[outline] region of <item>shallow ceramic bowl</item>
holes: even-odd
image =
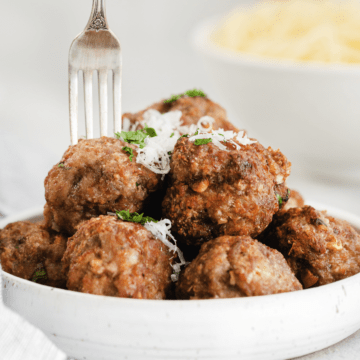
[[[266,296],[230,299],[181,301],[141,300],[98,296],[57,289],[24,280],[3,272],[4,279],[2,292],[6,305],[20,314],[40,329],[61,349],[69,355],[78,359],[101,360],[175,359],[179,360],[208,359],[228,360],[233,359],[286,359],[299,356],[325,348],[345,338],[360,328],[359,300],[360,296],[360,274],[322,287],[295,292]],[[8,223],[41,216],[42,209],[35,209],[0,221],[0,229]],[[360,229],[360,218],[338,209],[328,209],[331,215],[347,220]],[[322,209],[321,205],[314,204],[315,208]]]
[[[316,174],[328,175],[342,179],[360,182],[360,142],[357,137],[360,132],[360,65],[349,65],[305,64],[282,60],[272,60],[243,54],[222,48],[211,41],[210,36],[221,18],[217,17],[204,21],[195,28],[192,39],[195,50],[200,54],[208,74],[214,84],[222,103],[236,116],[232,119],[239,127],[248,129],[250,136],[256,137],[263,144],[278,148],[295,164],[294,173],[298,174],[308,170]]]

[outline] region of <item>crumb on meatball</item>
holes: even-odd
[[[279,209],[278,197],[286,198],[287,192],[285,181],[290,173],[291,164],[279,150],[275,151],[270,148],[266,149],[258,142],[248,145],[240,145],[238,150],[229,143],[224,143],[229,149],[222,150],[211,142],[204,145],[196,145],[186,137],[182,137],[177,142],[172,155],[169,176],[169,184],[163,203],[163,216],[170,219],[173,225],[172,229],[177,235],[179,240],[189,245],[197,246],[211,239],[224,235],[247,235],[255,237],[263,231],[271,221],[273,216]]]
[[[74,236],[70,238],[63,260],[64,272],[68,274],[67,286],[69,290],[101,295],[120,297],[146,299],[164,299],[171,283],[171,275],[172,271],[171,263],[173,255],[165,245],[140,224],[122,221],[113,216],[101,216],[82,223]]]
[[[80,139],[78,145],[70,146],[63,156],[61,162],[52,168],[45,180],[45,191],[46,205],[44,211],[46,226],[56,231],[66,232],[70,235],[74,234],[79,223],[102,214],[119,210],[126,210],[140,212],[144,206],[150,194],[154,193],[161,185],[161,175],[156,174],[142,165],[136,163],[137,147],[114,138],[103,137],[96,139],[84,140]],[[126,146],[133,149],[134,157],[131,162],[128,153],[121,149]]]
[[[195,299],[228,298],[264,295],[293,291],[302,289],[301,285],[292,272],[281,253],[247,236],[223,236],[203,244],[199,254],[180,276],[176,289],[178,299]]]
[[[141,128],[140,122],[143,120],[143,115],[147,110],[152,109],[156,110],[163,114],[168,112],[177,110],[182,112],[181,120],[183,121],[182,125],[187,126],[198,123],[199,119],[204,116],[209,116],[214,118],[213,129],[220,129],[238,131],[238,129],[228,121],[226,110],[206,97],[189,97],[185,96],[180,98],[177,100],[170,103],[164,103],[163,100],[150,106],[145,109],[134,114],[128,113],[123,114],[123,120],[128,119],[131,125],[133,125],[137,128]]]
[[[346,221],[327,216],[326,212],[318,211],[309,205],[303,207],[280,211],[274,216],[274,220],[259,238],[264,243],[282,252],[288,263],[305,288],[322,285],[346,278],[360,272],[360,235]]]
[[[61,260],[66,248],[67,239],[64,235],[49,231],[39,224],[32,223],[27,221],[22,221],[9,224],[2,230],[0,230],[0,259],[3,270],[11,274],[27,280],[33,280],[42,284],[55,287],[64,288],[66,283],[66,279],[63,274]]]

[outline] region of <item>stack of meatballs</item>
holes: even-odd
[[[188,134],[179,138],[171,154],[170,171],[165,178],[136,162],[138,147],[118,139],[107,137],[79,141],[78,145],[70,146],[59,163],[52,168],[45,180],[45,196],[44,221],[40,223],[20,222],[10,224],[0,231],[0,259],[3,270],[13,275],[45,285],[87,293],[119,297],[146,299],[196,299],[227,298],[275,294],[324,285],[360,273],[360,234],[346,222],[326,215],[310,206],[305,206],[300,194],[287,188],[286,180],[290,174],[291,164],[279,150],[267,149],[255,140],[245,146],[235,136],[231,143],[223,140],[221,148],[212,142],[196,144]],[[211,116],[214,120],[213,129],[238,131],[228,120],[224,109],[206,97],[183,96],[170,103],[159,102],[135,114],[124,114],[123,118],[139,129],[146,110],[151,109],[164,113],[177,110],[182,112],[183,126],[196,124],[202,116]],[[142,224],[123,220],[111,214],[122,209],[171,220],[172,232],[187,261],[180,274],[178,281],[172,282],[173,266],[176,256],[166,245]],[[130,160],[129,149],[133,152]]]

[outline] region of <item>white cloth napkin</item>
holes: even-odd
[[[4,306],[2,298],[2,271],[0,265],[0,360],[66,360],[67,356],[62,351],[58,350],[54,344],[39,330],[15,313]]]

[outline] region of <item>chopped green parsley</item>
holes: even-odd
[[[157,134],[154,128],[147,127],[147,126],[146,124],[144,129],[143,129],[147,134],[148,135],[151,137],[153,137],[157,136]]]
[[[291,190],[289,189],[287,190],[286,201],[289,199],[291,192]]]
[[[133,156],[134,158],[133,149],[131,148],[126,146],[121,149],[130,154],[129,159],[132,163]]]
[[[196,139],[194,143],[196,145],[204,145],[209,143],[212,142],[212,139],[210,138],[206,139]]]
[[[43,279],[47,279],[47,277],[46,270],[42,268],[43,269],[40,269],[36,270],[33,276],[32,280],[33,282],[37,282],[37,280]]]
[[[287,193],[285,198],[282,198],[279,194],[275,193],[279,204],[279,208],[281,206],[283,202],[287,202],[289,198],[291,190],[290,192],[290,188],[289,190],[288,188]]]
[[[71,168],[69,167],[64,167],[66,166],[62,163],[59,163],[58,166],[60,168],[65,168],[63,169],[68,170]]]
[[[140,148],[144,148],[145,147],[145,143],[144,141],[148,136],[153,137],[157,136],[155,129],[147,127],[146,128],[134,131],[130,131],[126,132],[123,131],[115,133],[115,136],[119,139],[120,137],[126,142],[133,144],[138,144]]]
[[[171,139],[174,135],[174,131],[170,136]]]
[[[124,221],[139,223],[143,225],[147,222],[153,222],[157,223],[158,221],[148,216],[144,216],[144,214],[139,214],[136,212],[130,213],[129,210],[123,210],[121,211],[117,211],[115,212],[119,219],[123,220]]]
[[[176,95],[173,95],[170,99],[166,100],[164,100],[164,103],[169,103],[173,102],[186,95],[190,97],[197,97],[195,96],[205,97],[207,96],[203,91],[195,89],[191,90],[189,90],[184,93]]]
[[[188,134],[185,134],[181,136],[180,137],[178,140],[184,137],[188,137]]]

